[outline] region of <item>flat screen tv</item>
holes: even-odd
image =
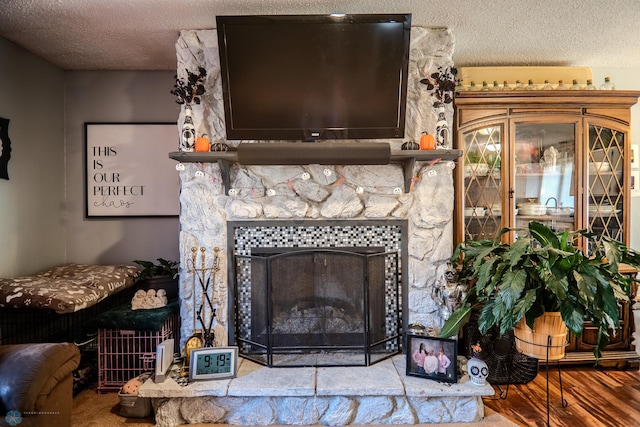
[[[218,16],[217,25],[227,140],[298,140],[303,141],[349,139],[404,138],[407,81],[410,41],[411,14]]]

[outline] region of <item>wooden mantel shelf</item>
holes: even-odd
[[[441,149],[437,150],[391,150],[390,160],[389,163],[400,163],[403,165],[404,181],[404,191],[408,192],[410,188],[413,170],[416,161],[430,162],[441,160],[454,161],[462,156],[462,151],[455,149]],[[217,151],[215,152],[172,152],[168,154],[170,158],[179,162],[186,163],[212,163],[216,162],[219,164],[225,189],[225,193],[228,191],[230,184],[229,172],[230,164],[239,163],[237,151]],[[268,163],[273,165],[292,164],[289,162],[279,162],[275,160]],[[360,163],[356,160],[351,160],[349,164],[371,164],[369,163]],[[318,163],[311,159],[304,164],[311,164]]]

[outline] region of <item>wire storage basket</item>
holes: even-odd
[[[479,310],[473,310],[469,322],[463,327],[466,346],[466,355],[468,359],[473,356],[472,345],[479,343],[482,349],[481,357],[487,365],[489,369],[487,380],[491,385],[514,384],[525,384],[531,381],[537,376],[539,368],[538,359],[524,354],[517,349],[513,330],[508,331],[504,334],[500,334],[499,328],[494,325],[485,334],[479,333],[478,324]]]

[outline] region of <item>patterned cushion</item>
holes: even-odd
[[[136,266],[126,265],[92,265],[68,264],[52,268],[36,275],[5,279],[0,279],[0,307],[51,309],[60,314],[75,312],[91,306],[113,294],[132,286],[135,282],[139,271]]]

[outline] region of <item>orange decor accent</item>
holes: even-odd
[[[412,177],[410,187],[410,191],[413,191],[415,188],[416,183],[420,181],[420,178],[418,177]]]
[[[203,134],[203,135],[197,138],[195,144],[195,151],[198,152],[209,152],[210,150],[210,142],[208,138],[207,139],[206,134]]]
[[[427,133],[423,133],[420,139],[420,149],[423,150],[434,150],[436,145],[435,143],[435,139],[433,135]]]

